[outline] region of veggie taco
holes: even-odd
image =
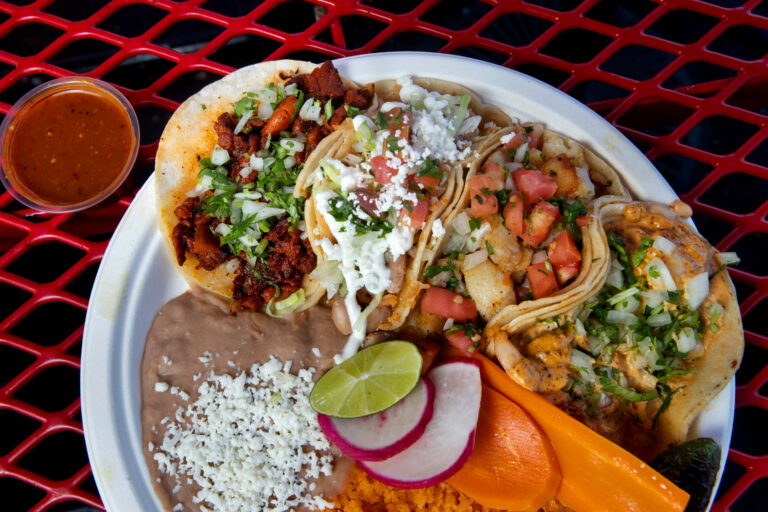
[[[488,331],[498,360],[514,381],[547,397],[553,403],[609,439],[646,460],[686,440],[693,419],[732,378],[742,359],[743,335],[736,293],[724,266],[737,260],[733,253],[719,253],[683,220],[691,210],[680,201],[671,206],[648,202],[633,202],[609,196],[598,199],[593,210],[604,228],[609,246],[609,268],[603,283],[577,304],[572,303],[555,314],[541,309],[536,318],[524,317],[526,321]]]
[[[444,220],[445,234],[436,240],[436,248],[422,276],[429,286],[410,324],[424,335],[443,331],[452,344],[468,352],[479,346],[481,325],[490,322],[489,328],[510,327],[520,315],[535,314],[584,298],[601,283],[607,271],[606,255],[609,247],[598,222],[588,209],[596,197],[609,193],[628,195],[614,171],[601,159],[582,146],[536,124],[527,123],[501,131],[493,136],[485,151],[472,164],[460,197],[453,210]]]
[[[373,85],[359,87],[341,77],[330,62],[319,65],[299,61],[284,60],[257,64],[241,69],[206,87],[183,103],[171,118],[160,140],[156,162],[156,201],[162,232],[186,280],[234,301],[238,309],[265,309],[272,314],[281,314],[310,307],[322,296],[322,287],[306,277],[315,267],[315,256],[308,243],[304,229],[304,198],[292,195],[295,181],[304,165],[310,165],[314,150],[323,138],[344,125],[346,119],[370,107],[374,96]]]
[[[307,194],[306,207],[307,235],[320,264],[310,276],[322,283],[332,298],[340,331],[353,334],[343,356],[348,357],[357,350],[366,332],[366,327],[394,330],[400,326],[415,303],[421,288],[419,278],[426,260],[425,253],[431,237],[442,235],[442,217],[459,198],[466,169],[491,134],[512,121],[498,109],[485,104],[463,87],[441,81],[406,77],[393,81],[376,82],[375,86],[379,107],[373,114],[356,116],[349,125],[324,141],[318,152],[324,155],[314,167],[307,165],[297,181],[296,194]]]

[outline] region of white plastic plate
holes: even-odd
[[[167,301],[187,290],[188,286],[178,273],[175,262],[165,247],[156,224],[154,202],[154,177],[150,177],[139,192],[114,233],[95,280],[86,317],[82,354],[81,401],[86,444],[92,471],[103,501],[109,512],[162,512],[162,507],[153,492],[141,445],[139,370],[145,338],[156,311]],[[524,121],[537,121],[588,146],[613,166],[638,198],[669,202],[677,198],[670,186],[636,147],[596,113],[567,95],[533,78],[499,66],[458,56],[415,52],[365,55],[337,60],[335,64],[343,75],[360,83],[412,74],[449,80],[465,85],[483,98]],[[701,416],[692,429],[694,437],[705,436],[715,439],[723,448],[720,475],[723,469],[730,440],[735,400],[735,385],[732,381]]]

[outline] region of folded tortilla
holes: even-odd
[[[411,82],[428,90],[460,97],[467,94],[470,98],[469,109],[482,118],[478,135],[472,145],[473,152],[465,160],[451,164],[443,164],[447,170],[445,186],[437,201],[431,205],[429,213],[414,245],[408,252],[406,268],[402,286],[398,292],[382,297],[381,307],[388,307],[390,311],[383,321],[373,326],[385,330],[395,330],[402,326],[408,315],[415,305],[422,290],[421,276],[425,266],[431,257],[429,247],[434,247],[432,229],[436,221],[443,219],[459,199],[467,170],[473,161],[487,146],[499,130],[513,124],[513,120],[495,106],[485,103],[473,92],[458,84],[432,78],[414,77]],[[346,155],[353,152],[352,147],[355,142],[355,130],[351,125],[345,129],[340,129],[323,140],[306,164],[298,179],[295,193],[305,195],[305,219],[308,237],[319,262],[328,259],[319,242],[324,239],[335,240],[318,209],[312,190],[327,184],[328,180],[319,169],[321,159],[343,160]],[[374,105],[392,101],[400,102],[400,86],[394,79],[375,82],[376,98]]]
[[[171,234],[178,221],[174,211],[197,185],[200,159],[209,157],[218,140],[213,124],[223,112],[233,112],[233,103],[241,99],[245,91],[258,91],[271,83],[285,83],[293,76],[311,72],[320,65],[296,60],[278,60],[251,65],[238,70],[205,87],[185,101],[176,111],[168,122],[160,140],[155,163],[155,185],[156,205],[161,233],[171,255],[175,254]],[[190,283],[228,299],[232,299],[235,274],[222,264],[210,271],[202,268],[193,254],[187,253],[186,261],[179,269],[183,277]],[[306,301],[296,310],[303,310],[317,303],[324,291],[320,285],[305,276],[302,282]],[[342,77],[345,85],[358,87]]]
[[[668,448],[686,441],[693,420],[727,384],[734,375],[743,355],[744,341],[739,307],[734,287],[727,272],[722,269],[720,258],[716,250],[670,207],[652,202],[633,202],[619,196],[605,196],[596,200],[591,208],[601,235],[607,232],[614,233],[622,239],[639,241],[643,236],[653,240],[660,235],[675,244],[677,254],[666,258],[667,263],[678,278],[677,287],[681,289],[680,279],[687,280],[703,268],[710,274],[709,293],[697,310],[703,325],[699,344],[684,360],[686,373],[674,376],[665,382],[675,391],[666,409],[659,411],[663,403],[659,397],[640,404],[634,410],[640,416],[638,422],[648,425],[651,441],[625,447],[644,459],[648,460]],[[573,294],[561,304],[552,304],[518,314],[510,321],[501,315],[488,325],[486,332],[490,340],[489,352],[493,353],[512,379],[522,384],[521,378],[532,373],[534,367],[545,370],[545,379],[553,379],[559,367],[549,359],[546,350],[528,360],[521,349],[527,344],[547,339],[540,337],[559,332],[559,321],[574,322],[584,303],[601,291],[606,276],[596,277],[592,274],[593,285],[583,289],[586,293]],[[545,384],[537,391],[547,393],[559,391],[559,386],[551,389]],[[568,364],[568,353],[556,354]],[[603,259],[610,265],[610,250]],[[659,412],[655,423],[649,420]],[[720,313],[712,313],[719,307],[723,308]],[[559,317],[558,323],[548,321]],[[599,425],[598,417],[593,420]]]

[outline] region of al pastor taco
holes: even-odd
[[[371,107],[374,94],[373,86],[359,87],[341,77],[330,62],[319,65],[298,61],[285,60],[258,64],[241,69],[206,87],[183,103],[171,118],[161,138],[156,159],[156,201],[162,233],[187,281],[234,301],[240,309],[260,309],[266,306],[269,313],[280,314],[309,307],[322,296],[323,288],[306,277],[317,264],[304,230],[304,198],[292,195],[296,178],[322,139],[343,125],[347,118]]]
[[[612,192],[628,196],[614,171],[586,148],[537,124],[522,124],[494,135],[485,152],[473,162],[459,201],[444,221],[445,235],[439,239],[423,278],[429,286],[410,322],[423,335],[444,331],[450,342],[467,352],[479,346],[482,324],[489,323],[489,329],[507,328],[528,314],[538,315],[589,295],[592,289],[599,287],[607,271],[607,242],[597,221],[589,212],[589,207],[596,197]],[[482,321],[475,324],[478,313]]]
[[[405,77],[396,81],[375,83],[380,108],[373,114],[356,116],[350,126],[325,140],[322,146],[324,157],[313,167],[307,165],[297,183],[297,192],[308,196],[306,204],[307,234],[320,263],[312,276],[324,284],[333,300],[340,329],[352,334],[345,355],[349,356],[356,351],[366,332],[366,326],[390,330],[399,328],[414,305],[421,289],[419,278],[424,266],[426,249],[431,237],[442,235],[442,218],[459,197],[466,169],[489,135],[512,121],[497,108],[486,105],[461,86],[440,81]]]
[[[647,202],[632,202],[610,196],[596,200],[595,212],[604,227],[610,248],[610,266],[604,283],[588,298],[553,315],[542,314],[515,327],[490,333],[498,360],[513,380],[539,393],[598,432],[647,461],[664,450],[686,440],[693,419],[733,377],[743,354],[743,335],[736,293],[723,264],[733,256],[719,252],[685,223],[680,213],[690,215],[690,208],[679,202],[673,207]]]

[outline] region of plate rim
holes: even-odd
[[[137,500],[138,485],[148,484],[155,504],[160,504],[151,487],[146,466],[138,468],[139,474],[126,474],[117,479],[101,465],[102,450],[120,454],[119,438],[111,436],[119,426],[114,422],[120,414],[131,416],[127,403],[121,403],[116,410],[102,410],[103,402],[118,401],[121,390],[113,387],[119,382],[104,373],[108,369],[120,375],[120,368],[99,368],[86,362],[95,355],[109,358],[107,362],[118,364],[113,355],[127,346],[120,346],[121,339],[97,340],[98,300],[106,297],[118,303],[116,307],[120,308],[120,297],[114,297],[107,288],[110,284],[105,269],[121,258],[116,251],[133,227],[158,232],[154,211],[154,173],[142,186],[117,226],[101,261],[94,282],[84,324],[81,358],[80,393],[83,430],[91,470],[105,508],[111,512],[135,510],[126,500]],[[342,74],[366,84],[364,77],[378,74],[385,78],[393,78],[391,72],[386,76],[381,70],[398,69],[399,76],[410,74],[446,79],[462,83],[455,70],[471,71],[475,67],[485,79],[513,77],[512,81],[540,91],[558,106],[574,112],[589,126],[608,134],[602,146],[613,146],[609,152],[582,138],[572,137],[591,149],[613,166],[636,197],[664,201],[675,200],[677,196],[669,184],[642,152],[617,129],[593,110],[555,87],[530,76],[496,64],[456,55],[411,51],[405,52],[386,52],[345,57],[333,61]],[[710,505],[714,502],[724,469],[732,434],[735,400],[735,383],[733,378],[713,403],[721,399],[721,395],[726,393],[729,406],[726,429],[727,446],[723,446],[721,463]],[[621,170],[628,165],[638,165],[642,175],[647,173],[657,182],[648,187],[639,182],[634,173],[628,176]],[[489,99],[485,87],[467,86],[492,104],[507,105],[506,111],[521,113],[494,97]],[[552,109],[552,102],[545,107],[538,100],[534,104],[541,110]],[[400,66],[393,68],[382,64],[397,60]],[[150,207],[152,215],[142,215],[140,209]],[[113,323],[112,335],[121,326]],[[420,68],[408,69],[416,61]],[[128,291],[123,280],[123,292]],[[122,437],[129,436],[129,432],[123,432]],[[140,458],[144,463],[143,449]]]

